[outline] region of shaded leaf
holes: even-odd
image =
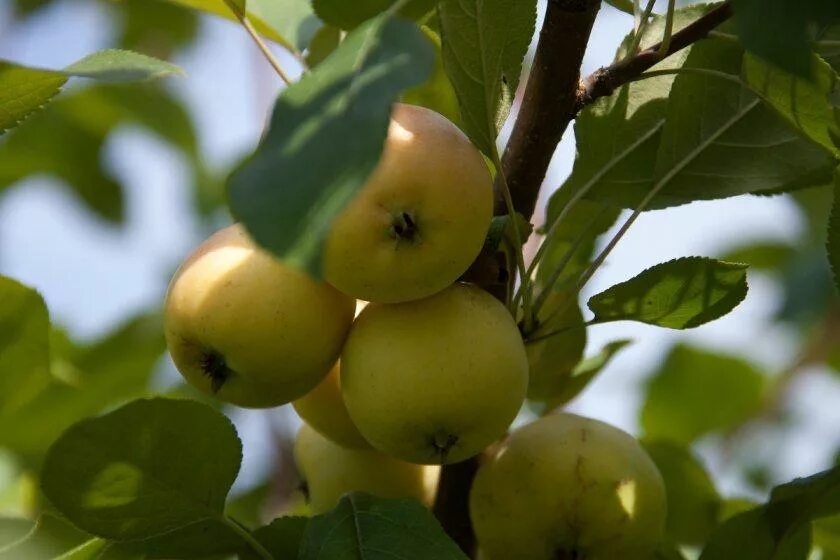
[[[588,306],[595,314],[594,322],[600,323],[621,320],[632,320],[659,326],[678,329],[693,328],[723,316],[736,307],[747,296],[746,265],[699,257],[685,257],[651,267],[630,280],[616,285],[590,298]]]
[[[354,493],[343,497],[336,508],[331,512],[313,517],[305,529],[298,560],[313,560],[327,558],[362,558],[366,560],[391,560],[397,556],[402,560],[425,560],[432,558],[439,560],[463,560],[467,558],[454,542],[447,537],[430,511],[413,499],[381,499],[366,494]]]
[[[460,127],[461,123],[457,97],[444,68],[440,39],[438,35],[427,26],[421,28],[424,34],[435,47],[434,67],[430,78],[420,85],[409,89],[404,92],[402,98],[402,102],[426,107],[435,111]]]
[[[242,547],[242,539],[227,525],[216,519],[207,519],[186,526],[153,538],[137,541],[115,543],[109,547],[109,557],[115,559],[124,557],[132,559],[136,557],[147,559],[203,559],[233,554]]]
[[[23,518],[9,517],[0,517],[0,551],[1,551],[23,539],[32,531],[35,525],[32,521]]]
[[[413,24],[383,15],[369,21],[349,34],[336,51],[310,73],[281,93],[275,106],[266,137],[252,158],[231,176],[229,184],[230,205],[233,212],[244,224],[258,243],[295,265],[305,267],[317,275],[320,270],[322,245],[333,219],[362,186],[378,162],[389,123],[391,106],[401,90],[424,80],[431,70],[432,56],[431,47]]]
[[[810,527],[806,525],[794,529],[778,538],[774,536],[765,517],[763,508],[758,508],[734,516],[715,530],[701,555],[699,560],[730,560],[735,557],[741,560],[806,560],[810,549]]]
[[[247,0],[247,14],[249,19],[260,34],[292,50],[302,50],[309,42],[321,24],[320,20],[314,14],[310,0]],[[183,6],[202,11],[233,20],[235,17],[223,0],[168,0]]]
[[[284,516],[274,520],[269,524],[258,529],[252,534],[276,559],[290,558],[288,559],[298,558],[298,553],[309,521],[307,517],[291,516]],[[261,560],[254,552],[249,549],[241,552],[239,557],[243,560]]]
[[[195,402],[159,399],[138,400],[98,418],[84,420],[72,426],[49,449],[42,472],[42,490],[51,503],[76,525],[96,535],[115,540],[126,540],[158,536],[203,520],[221,518],[228,491],[237,474],[241,458],[241,445],[234,428],[228,419],[211,408]]]
[[[664,439],[687,444],[708,433],[731,429],[752,416],[761,406],[766,379],[755,367],[739,358],[709,352],[683,345],[676,345],[670,352],[658,369],[650,378],[645,389],[645,400],[640,415],[640,422],[646,436],[651,439]]]
[[[838,86],[838,78],[836,72],[825,62],[815,55],[811,59],[813,77],[807,80],[787,73],[749,54],[744,57],[743,71],[745,79],[750,88],[779,113],[790,125],[834,155],[840,158],[840,146],[836,145],[832,139],[832,134],[836,135],[840,130],[834,119],[834,111],[828,97]]]
[[[49,335],[50,326],[48,312],[43,299],[37,292],[7,277],[0,276],[0,417],[11,414],[31,403],[43,389],[53,381],[50,372]]]
[[[534,32],[536,16],[536,2],[532,0],[509,1],[505,0],[443,0],[439,5],[439,11],[444,67],[456,91],[465,130],[475,145],[487,155],[492,157],[498,132],[508,115],[519,81],[523,60]]]
[[[725,253],[719,260],[730,262],[738,262],[747,264],[753,269],[772,271],[778,271],[786,266],[797,250],[791,245],[783,242],[771,241],[760,241],[734,247]]]
[[[826,240],[826,248],[829,264],[831,268],[835,286],[840,291],[840,166],[835,172],[834,189],[833,187],[834,196],[828,226],[828,230]]]
[[[623,339],[607,343],[599,353],[586,358],[577,364],[563,387],[548,404],[547,409],[551,409],[564,405],[578,396],[601,372],[610,362],[617,353],[631,343],[631,340]]]
[[[834,0],[733,0],[734,9],[737,14],[736,25],[740,39],[747,49],[784,70],[800,76],[809,76],[812,69],[810,62],[811,50],[809,27],[829,24],[840,17],[840,5]]]
[[[671,540],[682,543],[696,545],[704,543],[717,524],[722,503],[711,477],[688,448],[668,441],[659,441],[647,440],[642,442],[643,446],[655,463],[665,482],[667,498],[667,510],[666,533]]]
[[[49,560],[61,558],[65,558],[64,554],[84,546],[91,541],[91,537],[73,526],[67,521],[52,515],[45,514],[40,517],[28,535],[9,546],[0,547],[0,560]],[[100,550],[105,544],[99,539],[93,539],[95,544],[89,545],[95,547],[98,543]],[[96,556],[78,556],[79,560],[86,558],[92,558]]]
[[[0,445],[14,451],[30,464],[37,466],[47,449],[67,426],[85,417],[96,414],[106,408],[144,394],[147,390],[148,380],[165,348],[161,318],[155,314],[132,319],[101,340],[83,347],[77,347],[69,341],[64,341],[60,349],[54,337],[52,344],[52,369],[63,374],[36,396],[27,406],[0,416]]]
[[[365,21],[388,9],[397,0],[357,0],[350,3],[345,0],[312,0],[313,7],[317,15],[326,23],[343,29],[353,29]],[[397,12],[402,16],[414,19],[418,19],[424,16],[436,6],[438,0],[409,0],[407,4]]]
[[[315,68],[333,52],[337,48],[341,41],[341,29],[326,24],[317,31],[308,45],[305,57],[305,61],[310,68]]]

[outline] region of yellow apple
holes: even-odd
[[[341,391],[340,369],[338,363],[323,381],[310,392],[293,402],[293,406],[300,417],[323,436],[344,447],[361,449],[370,448],[370,444],[366,441],[353,423],[346,408]]]
[[[666,498],[663,480],[654,463],[633,436],[602,422],[570,414],[561,413],[544,417],[513,432],[480,468],[471,490],[470,514],[479,544],[487,560],[553,560],[559,558],[580,558],[588,560],[648,560],[662,537],[666,515]]]
[[[296,438],[294,449],[295,460],[306,483],[311,511],[316,514],[332,509],[344,494],[354,491],[360,491],[386,498],[414,497],[429,507],[436,491],[438,469],[404,462],[374,450],[347,449],[322,436],[309,425],[303,424]]]
[[[233,225],[219,231],[206,240],[183,263],[171,281],[165,303],[165,331],[168,348],[176,366],[185,378],[198,389],[224,401],[246,407],[270,407],[287,403],[303,395],[317,385],[335,364],[353,319],[355,301],[327,284],[316,282],[303,273],[284,264],[268,253],[256,247],[241,226]]]
[[[396,304],[371,304],[357,317],[342,353],[342,393],[351,417],[364,438],[381,451],[410,462],[431,464],[457,462],[479,453],[486,446],[503,435],[518,412],[525,397],[528,365],[523,343],[513,319],[504,306],[483,290],[467,284],[456,284],[426,299]]]
[[[464,273],[481,250],[492,218],[493,191],[490,173],[480,153],[454,124],[435,112],[419,106],[396,104],[394,109],[381,160],[363,188],[333,222],[325,244],[324,271],[326,279],[339,289],[360,299],[383,303],[401,302],[429,296],[449,286]]]

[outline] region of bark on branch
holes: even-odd
[[[541,186],[555,149],[575,112],[582,59],[588,43],[594,21],[601,4],[601,0],[549,0],[533,63],[515,125],[502,159],[502,165],[511,193],[515,210],[527,218],[533,213]],[[497,195],[497,213],[506,213],[501,197]]]
[[[609,96],[618,88],[637,77],[663,59],[681,50],[706,37],[710,32],[730,18],[733,14],[732,4],[728,1],[713,9],[672,36],[668,49],[664,53],[660,53],[661,42],[629,58],[597,70],[582,81],[574,112],[575,116],[580,110],[600,97]]]

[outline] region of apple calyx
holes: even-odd
[[[398,241],[404,240],[407,241],[414,242],[419,232],[416,221],[410,213],[403,211],[393,217],[393,221],[390,230],[391,236]]]
[[[441,431],[434,435],[431,442],[436,453],[440,458],[442,462],[445,462],[449,452],[457,443],[459,439],[456,435]]]
[[[218,352],[211,350],[207,350],[202,355],[200,359],[200,366],[203,372],[211,381],[211,386],[213,393],[218,393],[225,382],[233,373],[227,365],[223,356]]]

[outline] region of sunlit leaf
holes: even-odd
[[[630,280],[614,286],[592,297],[587,304],[595,314],[594,321],[599,323],[621,320],[632,320],[664,327],[679,329],[693,328],[723,316],[736,307],[747,296],[746,265],[699,257],[687,257],[674,260],[649,268]]]
[[[221,518],[229,489],[238,472],[241,456],[241,444],[233,426],[227,418],[209,407],[192,401],[159,399],[135,401],[101,417],[81,421],[68,429],[50,448],[42,470],[42,490],[53,505],[76,525],[95,535],[116,540],[127,540],[157,536],[204,520]]]
[[[751,364],[739,358],[702,350],[683,345],[676,345],[646,383],[644,404],[640,414],[640,422],[646,436],[651,439],[662,439],[687,444],[708,433],[729,430],[750,418],[761,406],[765,385],[765,376]]]
[[[235,216],[242,221],[257,242],[295,265],[305,267],[317,275],[320,271],[322,245],[333,219],[364,183],[378,162],[389,124],[392,104],[402,90],[427,78],[432,66],[432,48],[413,24],[383,14],[367,22],[349,34],[334,53],[298,82],[281,92],[274,109],[267,135],[252,158],[233,174],[229,183],[230,205]]]
[[[397,558],[404,560],[466,560],[466,556],[445,534],[431,512],[414,499],[381,499],[365,494],[353,493],[344,497],[333,511],[312,518],[306,528],[299,553],[298,560],[315,560],[327,558],[356,558],[366,560],[386,560]]]
[[[838,125],[835,121],[833,107],[828,98],[838,86],[838,75],[826,62],[815,56],[812,57],[813,75],[809,80],[786,73],[754,56],[747,54],[744,58],[743,74],[751,89],[779,113],[782,117],[803,134],[837,157],[840,157],[840,146],[836,145],[832,139],[832,134],[839,134]]]
[[[0,560],[50,560],[64,558],[76,560],[85,560],[95,558],[99,551],[103,548],[105,543],[100,539],[95,539],[74,527],[67,521],[53,515],[45,514],[40,517],[32,529],[25,537],[5,546],[0,545]],[[74,551],[78,552],[78,556],[63,556]],[[85,556],[85,550],[91,553]]]
[[[536,17],[536,2],[532,0],[521,0],[514,2],[506,0],[443,0],[439,5],[439,10],[444,66],[457,95],[464,127],[474,144],[490,157],[493,153],[497,134],[508,115],[519,80],[524,56],[532,38]]]

